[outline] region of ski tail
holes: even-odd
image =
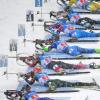
[[[94,78],[92,78],[93,81],[97,87],[100,92],[100,84],[99,86]]]
[[[92,78],[93,81],[91,86],[86,87],[85,89],[91,90],[100,91],[100,86],[99,86],[94,78]]]

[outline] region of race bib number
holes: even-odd
[[[86,1],[87,0],[80,0],[80,1],[83,5]]]
[[[75,27],[71,26],[68,26],[68,30],[75,30]]]
[[[39,83],[43,85],[47,82],[48,78],[49,79],[47,75],[43,75],[39,80]]]
[[[77,36],[77,33],[75,32],[70,33],[72,34],[72,38],[73,37]]]
[[[75,15],[73,16],[72,16],[70,20],[73,22],[75,22],[81,17],[79,15]]]
[[[69,45],[65,42],[61,42],[57,47],[58,50],[63,50],[64,46],[65,47]]]
[[[50,29],[50,31],[52,34],[56,34],[57,33],[57,29],[53,28],[55,29]]]
[[[45,57],[45,62],[49,63],[51,60],[51,58],[47,57],[46,59]]]
[[[36,95],[31,96],[31,99],[28,100],[36,100],[38,97],[37,93]]]
[[[75,27],[71,25],[68,25],[66,29],[65,28],[64,33],[67,33],[65,34],[72,32],[70,31],[75,30]]]
[[[80,8],[85,4],[87,3],[87,0],[79,0],[76,4],[76,6]]]
[[[73,50],[74,49],[70,49],[69,52],[69,54],[72,54]]]
[[[44,58],[41,62],[42,66],[45,67],[50,63],[52,59],[49,57]]]

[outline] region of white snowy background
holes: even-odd
[[[37,13],[35,12],[42,9],[38,8],[35,8],[34,5],[34,1],[36,0],[0,0],[0,54],[2,54],[12,56],[16,56],[16,53],[14,52],[9,52],[9,40],[12,39],[18,39],[18,53],[25,53],[32,54],[34,51],[34,44],[30,43],[26,43],[26,46],[24,46],[23,41],[23,37],[18,37],[18,24],[25,24],[26,30],[26,38],[36,40],[34,39],[39,38],[44,39],[46,35],[48,35],[49,34],[45,32],[43,26],[35,26],[33,31],[33,27],[32,27],[30,22],[26,22],[26,11],[29,10],[33,10],[35,14]],[[100,96],[100,92],[98,91],[89,90],[85,89],[80,89],[82,90],[78,93],[74,93],[52,94],[42,94],[39,96],[56,97],[71,97],[71,100],[85,100],[85,99],[88,95],[88,100],[99,100]],[[18,79],[16,75],[12,74],[10,75],[8,75],[8,80],[6,75],[0,77],[0,100],[6,100],[6,98],[3,94],[3,90],[4,91],[8,89],[16,89],[16,88],[18,84]],[[60,76],[50,77],[51,78],[59,78],[63,80],[73,80],[88,81],[92,81],[91,77],[92,78],[95,78],[98,84],[100,84],[100,70],[98,69],[94,70],[90,70],[91,72],[90,74],[80,75],[68,76],[64,76],[58,77]],[[27,68],[27,66],[20,66],[16,63],[16,59],[9,58],[8,71],[8,72],[13,73],[24,72]],[[48,13],[52,10],[57,11],[61,9],[56,3],[56,0],[48,0],[48,3],[44,3],[42,11]],[[84,43],[78,44],[80,43],[73,43],[83,47],[90,47],[98,48],[100,47],[100,43]],[[83,60],[83,64],[84,63],[88,64],[94,61],[95,62],[98,64],[100,64],[100,60]],[[100,14],[98,15],[91,15],[87,14],[89,15],[82,15],[84,16],[88,16],[95,19],[99,19],[100,21]],[[35,16],[35,23],[38,24],[44,24],[42,23],[37,22],[38,18],[40,18],[40,15],[36,15]],[[43,19],[46,20],[50,20],[48,14],[43,14]],[[77,63],[79,63],[80,60],[68,61],[65,60],[64,62]],[[7,68],[0,68],[0,74],[1,76],[6,69]],[[63,99],[66,100],[68,99]]]

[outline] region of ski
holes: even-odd
[[[96,11],[92,12],[88,10],[76,8],[72,10],[74,11],[72,12],[83,14],[98,14],[99,16],[100,12],[100,11]]]
[[[79,26],[81,27],[76,27],[76,29],[86,30],[88,28],[83,27]],[[91,28],[93,30],[100,30],[100,29],[99,25],[98,27],[93,26],[95,27]]]
[[[50,52],[46,52],[42,55],[39,56],[42,57],[40,56],[46,57],[50,57],[55,60],[74,60],[87,59],[100,59],[100,55],[98,54],[92,55],[94,54],[84,54],[77,57],[71,56],[65,53],[60,53]]]
[[[83,10],[82,9],[78,9],[75,11],[74,9],[74,12],[78,13],[82,14],[80,13],[85,14],[85,13],[88,14],[98,14],[99,16],[100,12],[100,11],[97,11],[93,12],[85,10],[81,11],[77,11],[79,10]]]
[[[77,57],[75,58],[52,58],[55,60],[75,60],[88,59],[100,59],[100,57]]]
[[[47,74],[50,76],[54,76],[54,75],[58,76],[62,76],[71,75],[83,74],[87,74],[91,72],[88,71],[80,72],[76,71],[78,72],[67,72],[61,73],[57,73]]]
[[[87,59],[100,59],[100,58],[99,54],[95,54],[95,56],[91,54],[87,54],[87,55],[84,54],[81,56],[76,57],[68,55],[69,54],[61,53],[50,52],[46,52],[43,54],[38,54],[38,53],[36,54],[40,57],[50,57],[55,60],[74,60]],[[23,58],[24,59],[28,57],[28,56],[21,57],[17,56],[8,56],[8,58],[15,58],[17,60],[21,60],[18,58]],[[31,57],[31,56],[30,55],[30,57]]]
[[[64,41],[68,42],[99,42],[99,40],[80,40],[71,39],[67,40]]]
[[[46,69],[42,71],[50,76],[55,76],[53,75],[60,76],[64,76],[69,75],[67,76],[71,75],[84,74],[89,74],[91,72],[89,71],[73,71],[75,70],[71,71],[67,71],[67,70],[64,72],[59,73],[61,72],[57,73],[59,72],[53,72],[55,71],[48,69]],[[19,78],[19,74],[17,73],[10,73],[4,72],[3,76],[4,75],[8,74],[11,75],[17,75]],[[47,73],[47,71],[48,71],[48,72]]]
[[[48,57],[48,56],[54,59],[100,59],[100,54],[83,54],[79,56],[72,56],[68,54],[64,53],[56,52],[57,51],[53,52],[52,51],[50,52],[46,52],[42,53],[42,54],[37,51],[36,52],[36,56],[37,54],[40,58],[43,57]],[[23,53],[19,53],[21,54],[17,54],[16,56],[9,56],[8,54],[8,58],[16,58],[18,60],[27,58],[32,57],[34,57],[29,55],[30,54],[24,54],[23,56]]]
[[[64,69],[64,71],[60,72],[56,72],[51,69],[42,69],[44,73],[45,73],[50,76],[55,76],[53,75],[60,76],[67,76],[68,74],[68,76],[72,75],[83,74],[88,74],[92,72],[88,71],[85,71],[81,69],[82,70],[78,69]]]
[[[75,92],[79,92],[79,90],[60,90],[62,91],[58,90],[54,90],[56,91],[39,91],[36,93],[41,94],[42,94],[46,93],[44,94],[49,93],[68,93]],[[18,92],[15,90],[7,90],[3,93],[5,94],[16,93]]]
[[[100,91],[100,84],[99,86],[94,78],[92,78],[93,81],[96,85],[97,87],[98,88],[93,90]]]

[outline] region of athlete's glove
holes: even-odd
[[[42,49],[43,51],[47,52],[51,50],[52,48],[49,46],[43,46]]]

